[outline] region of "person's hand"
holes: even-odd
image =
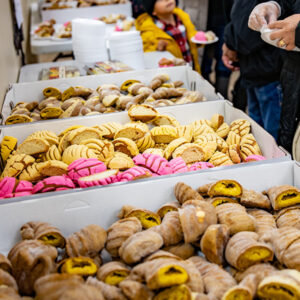
[[[277,20],[280,14],[280,12],[279,8],[276,4],[271,1],[269,2],[262,3],[256,6],[252,11],[249,17],[248,24],[249,28],[250,28],[256,31],[260,31],[263,26],[271,23]]]
[[[240,69],[239,68],[234,66],[233,64],[234,62],[238,62],[237,53],[238,52],[229,49],[225,43],[224,43],[222,47],[222,60],[225,66],[232,71],[236,71]]]
[[[276,32],[275,32],[270,35],[270,39],[273,40],[279,39],[277,45],[282,48],[284,48],[289,51],[294,49],[296,47],[295,42],[295,31],[300,21],[300,14],[295,14],[281,21],[277,21],[272,23],[268,26],[271,29],[276,29]]]
[[[157,50],[160,51],[165,51],[168,44],[165,40],[159,40],[157,47]]]

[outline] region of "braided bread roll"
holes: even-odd
[[[276,223],[278,227],[278,228],[290,226],[296,228],[300,230],[300,206],[293,206],[279,211],[276,217]]]

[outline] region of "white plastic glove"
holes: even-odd
[[[249,19],[248,24],[249,28],[250,28],[256,31],[260,31],[263,26],[271,23],[277,20],[280,15],[280,5],[273,1],[269,1],[269,2],[262,3],[256,6],[251,13]]]

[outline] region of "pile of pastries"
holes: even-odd
[[[128,3],[128,0],[77,0],[78,4],[77,3],[77,7],[88,7],[93,6],[106,5],[119,4],[123,4]]]
[[[34,31],[34,35],[35,35],[38,37],[50,37],[54,35],[55,31],[54,24],[56,24],[56,21],[53,19],[51,19],[51,20],[43,22],[39,24],[37,29]]]
[[[32,221],[23,225],[20,230],[22,240],[15,245],[6,256],[0,254],[0,299],[26,299],[53,300],[57,299],[114,300],[139,299],[156,300],[173,299],[188,300],[277,299],[296,300],[300,299],[300,206],[300,190],[290,185],[274,186],[264,193],[245,189],[239,182],[232,180],[221,180],[199,187],[197,191],[181,182],[176,185],[174,192],[177,201],[166,203],[155,212],[137,207],[123,206],[118,216],[119,220],[113,223],[107,230],[96,224],[89,225],[66,237],[53,225],[39,221]]]
[[[228,166],[244,162],[256,161],[265,159],[255,138],[250,132],[252,128],[248,120],[238,119],[228,124],[224,120],[223,116],[218,114],[213,115],[211,120],[198,120],[186,125],[181,125],[175,118],[168,115],[160,115],[153,107],[146,105],[133,105],[127,113],[132,121],[123,125],[114,122],[106,123],[89,127],[76,125],[66,129],[58,135],[48,130],[37,131],[28,136],[20,145],[15,137],[4,137],[1,143],[1,158],[5,165],[1,178],[5,178],[0,182],[0,197],[6,198],[79,187],[88,187],[135,180],[143,178],[181,173],[220,166]]]
[[[25,102],[20,102],[15,105],[10,116],[5,121],[6,125],[36,121],[47,119],[66,118],[77,116],[116,112],[127,110],[133,105],[143,103],[156,107],[190,103],[204,101],[205,97],[198,91],[190,91],[183,87],[183,82],[179,81],[171,82],[168,74],[161,74],[154,77],[151,81],[149,85],[144,84],[137,80],[127,80],[119,87],[113,84],[104,84],[100,86],[95,90],[80,86],[70,87],[62,92],[56,88],[52,87],[45,88],[43,91],[44,99],[39,103],[35,101],[27,103]]]

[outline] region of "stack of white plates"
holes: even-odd
[[[83,63],[91,63],[101,61],[108,61],[108,54],[106,44],[106,29],[105,23],[97,20],[89,19],[73,19],[72,22],[72,39],[74,56],[76,61]]]
[[[130,31],[126,32],[115,32],[110,35],[109,40],[109,44],[110,56],[111,60],[117,60],[121,61],[136,70],[141,70],[145,69],[145,66],[143,50],[143,43],[139,31]]]

